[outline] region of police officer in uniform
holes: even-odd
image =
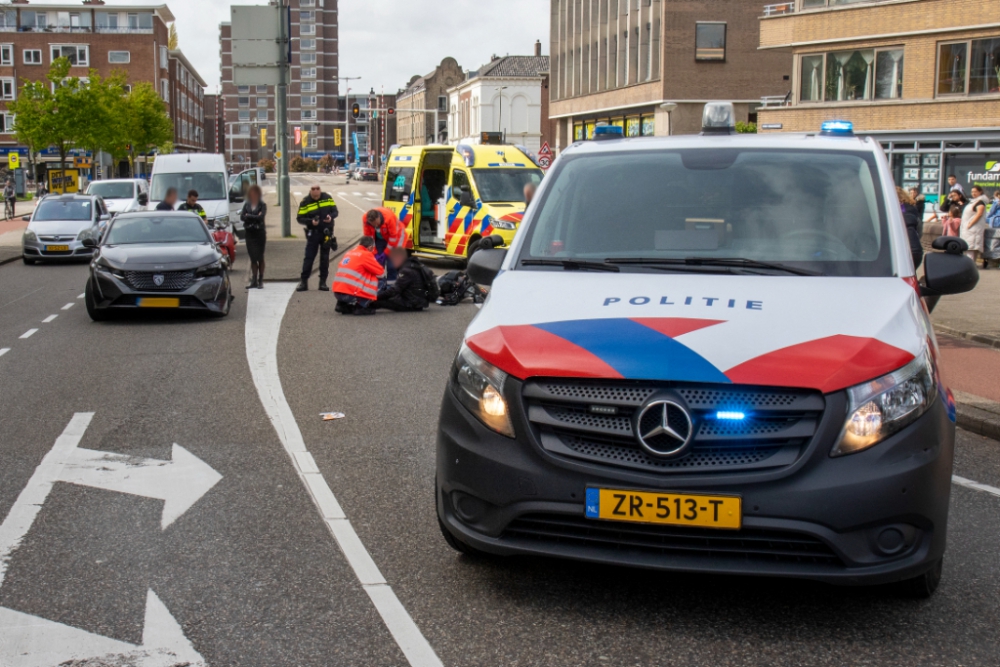
[[[189,211],[198,215],[202,220],[207,222],[206,213],[201,205],[197,203],[199,195],[197,191],[192,189],[187,194],[186,201],[178,206],[176,210],[181,211]]]
[[[329,273],[329,258],[331,250],[335,250],[337,246],[334,234],[334,221],[338,215],[338,209],[331,195],[322,192],[318,185],[314,185],[300,204],[297,216],[297,222],[304,226],[307,241],[301,279],[296,291],[308,291],[308,281],[317,253],[320,257],[320,278],[319,291],[329,291],[327,280]]]

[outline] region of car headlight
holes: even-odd
[[[125,279],[124,271],[121,270],[112,266],[103,258],[99,258],[93,264],[98,271],[108,274],[116,278],[123,280]]]
[[[513,438],[514,432],[507,405],[503,395],[503,385],[507,377],[506,373],[485,361],[463,345],[455,360],[451,376],[452,389],[460,402],[486,426],[498,433]]]
[[[198,268],[195,272],[196,276],[201,277],[207,277],[220,275],[224,271],[222,261],[221,259],[209,264]]]
[[[78,235],[77,240],[82,241],[89,238],[95,240],[99,237],[99,230],[92,228],[88,228],[81,231]]]
[[[229,215],[222,215],[224,216],[219,216],[209,221],[217,225],[229,225]]]
[[[23,242],[30,243],[37,242],[37,235],[32,231],[26,229],[23,235]]]
[[[516,230],[516,223],[510,221],[498,220],[494,220],[492,225],[494,229],[501,230]]]
[[[932,405],[937,393],[936,389],[937,381],[936,369],[928,354],[924,352],[905,366],[893,372],[871,381],[848,389],[850,402],[848,414],[841,438],[831,453],[833,457],[862,451],[882,441],[914,421]]]

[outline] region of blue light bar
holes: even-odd
[[[475,166],[475,152],[471,147],[465,144],[461,144],[456,147],[456,151],[461,155],[467,167],[471,168]]]
[[[619,138],[624,136],[624,128],[614,125],[601,125],[594,128],[593,135],[595,138],[599,136],[604,136],[607,138]]]
[[[821,131],[823,135],[846,136],[854,136],[853,123],[849,121],[839,120],[830,120],[822,123],[821,127]]]
[[[730,420],[737,421],[746,419],[746,414],[744,412],[732,411],[718,411],[716,414],[716,419],[721,420]]]

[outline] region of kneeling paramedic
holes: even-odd
[[[317,253],[320,257],[319,268],[319,291],[330,291],[327,285],[330,251],[336,249],[337,245],[334,235],[334,221],[338,215],[338,209],[331,195],[322,192],[320,186],[312,186],[309,193],[300,204],[297,215],[297,222],[305,227],[307,243],[300,282],[295,291],[308,291],[308,281]]]
[[[374,314],[375,310],[372,306],[378,296],[378,282],[385,275],[385,270],[375,258],[374,252],[375,244],[374,239],[366,236],[361,238],[359,245],[347,253],[340,262],[333,283],[333,291],[337,300],[336,312],[343,314],[367,315]]]
[[[363,217],[363,234],[375,240],[376,257],[388,270],[387,279],[391,281],[397,278],[396,268],[388,259],[387,252],[394,248],[401,248],[405,247],[407,237],[405,227],[399,220],[395,212],[388,208],[378,207],[367,211]]]
[[[377,301],[373,304],[374,308],[382,308],[399,312],[420,311],[428,307],[430,301],[437,298],[436,289],[436,277],[416,257],[408,256],[408,252],[402,248],[392,248],[389,252],[389,259],[393,267],[398,270],[398,277],[396,281],[379,291]]]

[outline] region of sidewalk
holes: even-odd
[[[15,205],[15,217],[11,219],[0,219],[0,264],[19,260],[21,256],[21,242],[23,231],[27,226],[27,222],[20,219],[21,216],[28,215],[33,211],[35,204],[34,200],[28,201],[18,201]]]

